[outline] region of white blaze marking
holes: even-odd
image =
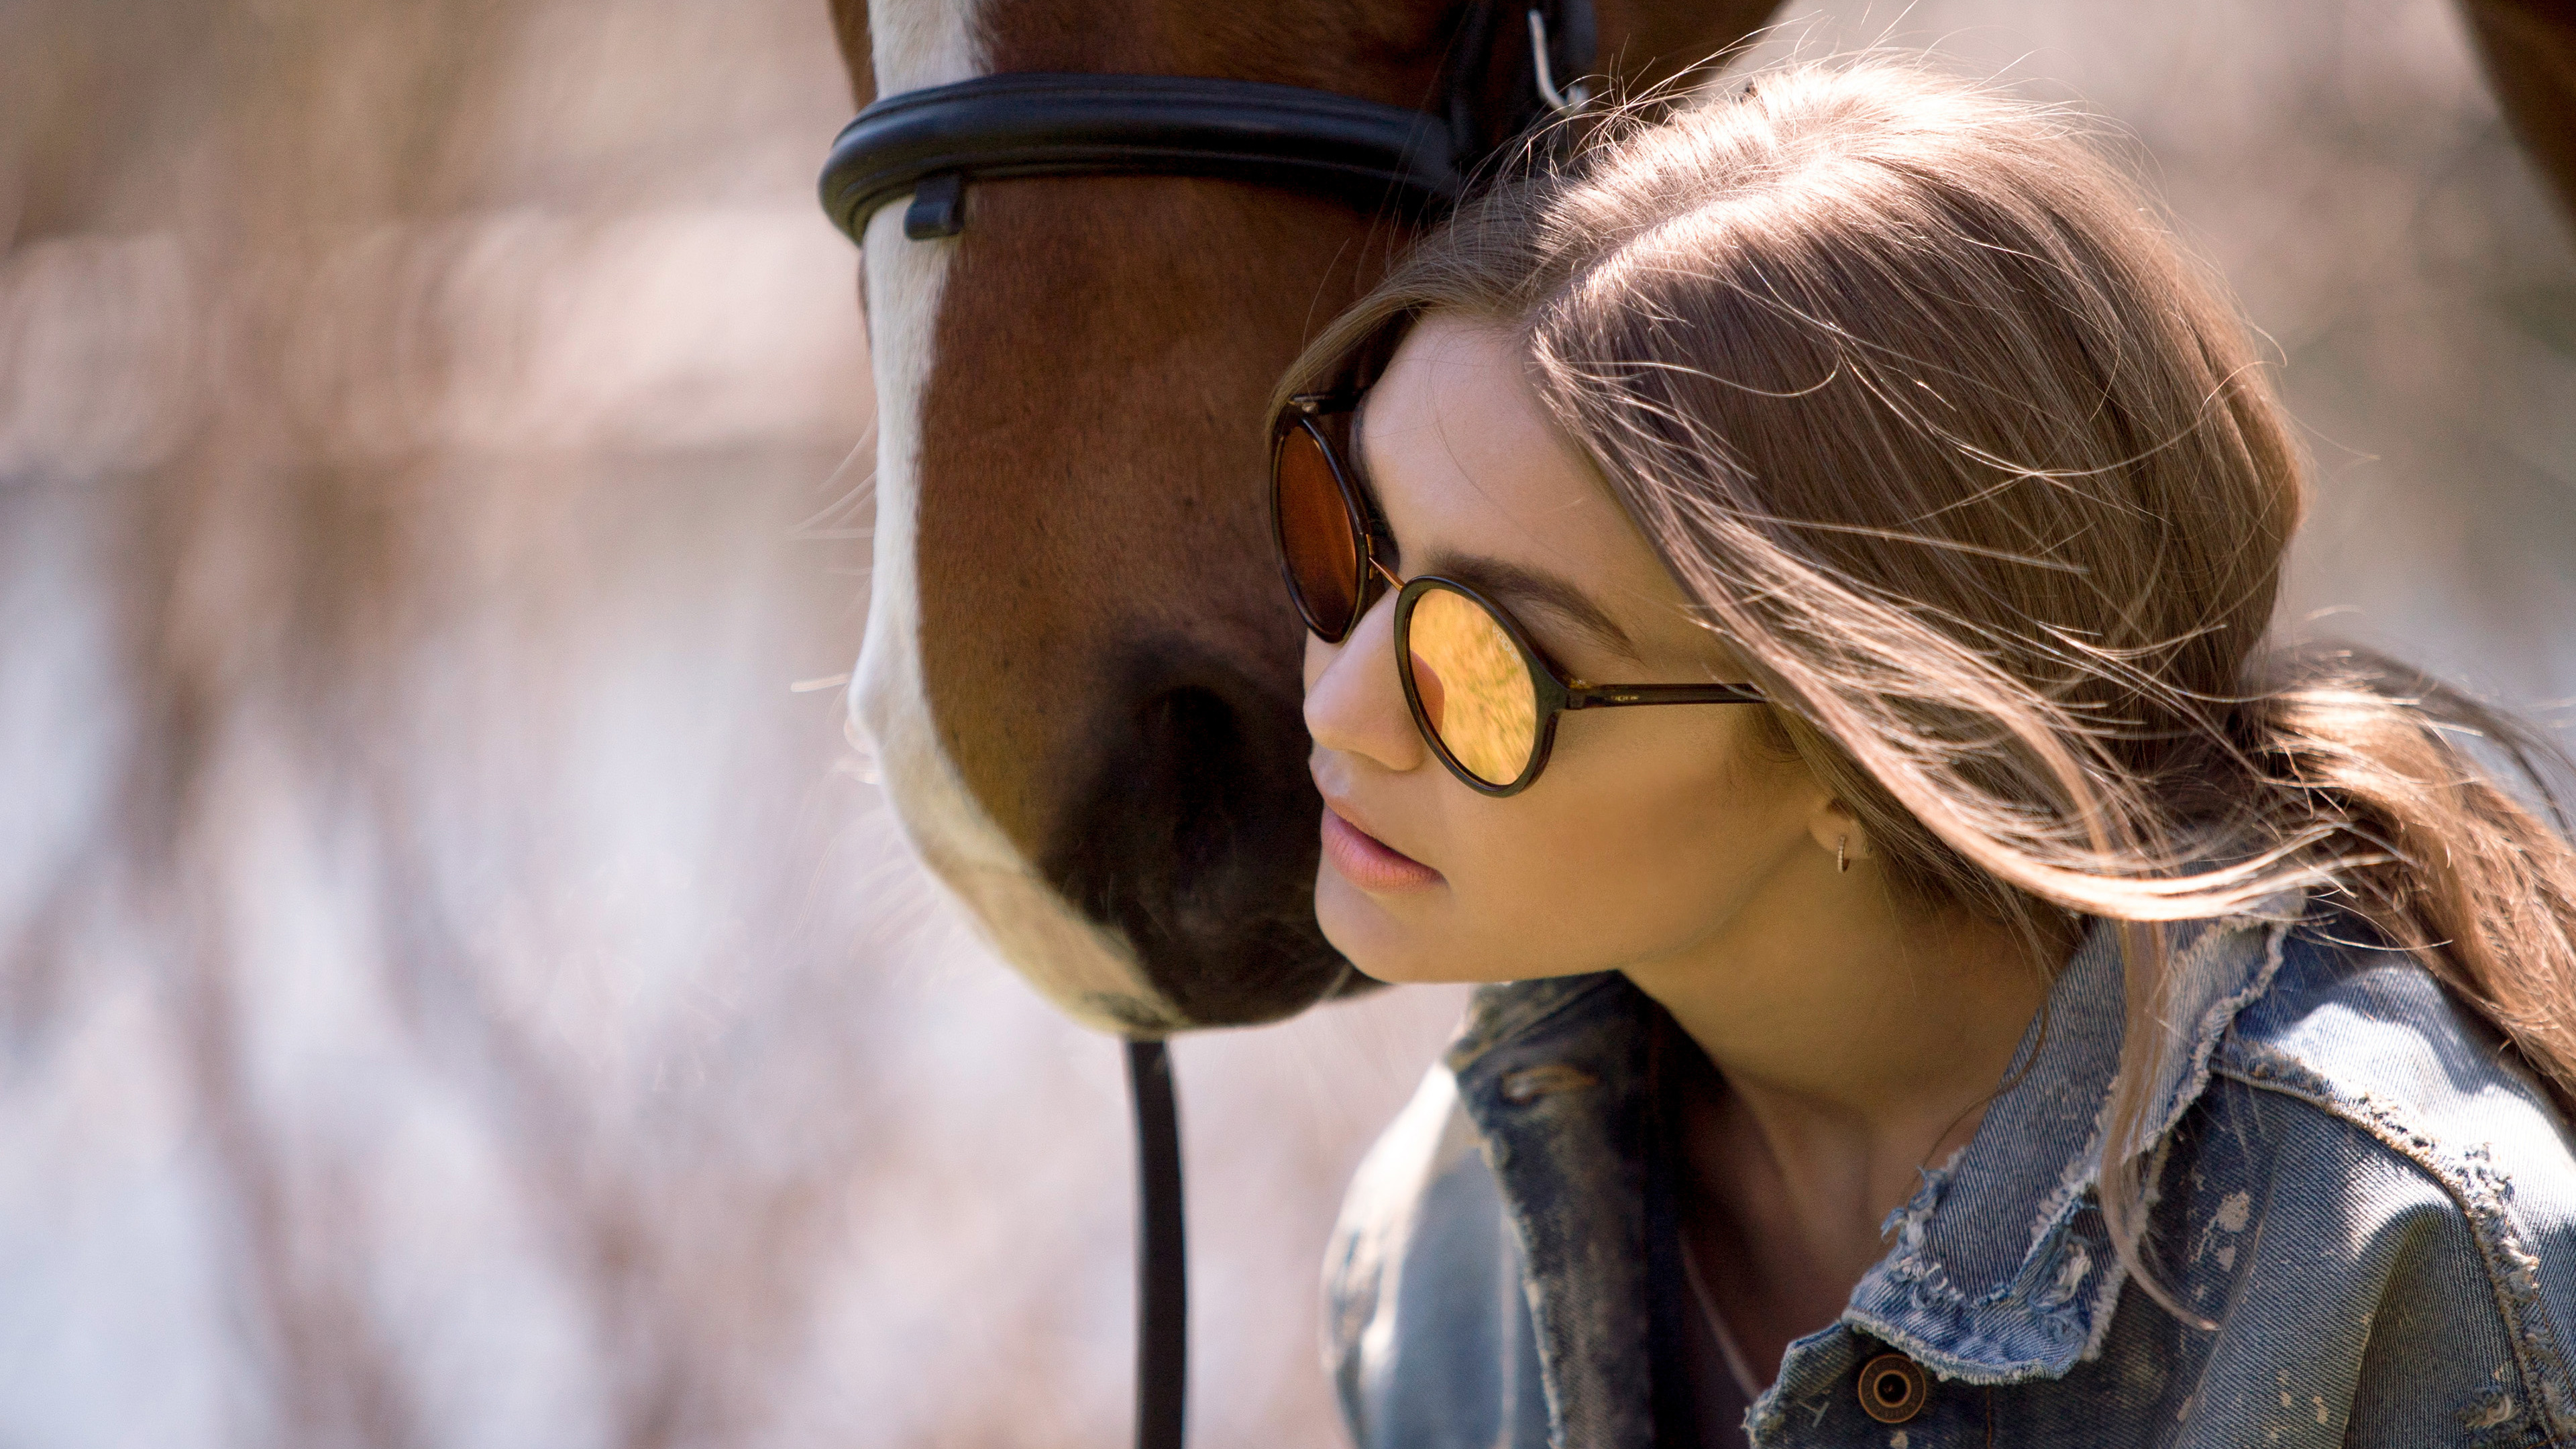
[[[936,325],[954,242],[911,242],[902,233],[903,201],[880,208],[867,227],[864,252],[878,416],[873,581],[864,643],[849,695],[853,717],[871,739],[881,778],[913,845],[938,877],[964,901],[992,946],[1068,1015],[1106,1030],[1126,1025],[1102,1009],[1104,997],[1159,1007],[1122,933],[1102,927],[1065,905],[980,805],[940,745],[922,679],[916,553],[922,402],[933,368]],[[879,95],[963,80],[983,72],[973,0],[872,0],[869,18]]]

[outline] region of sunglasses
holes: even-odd
[[[1425,574],[1399,583],[1380,560],[1395,556],[1391,532],[1347,464],[1359,391],[1294,396],[1272,425],[1271,521],[1288,591],[1308,629],[1326,643],[1341,644],[1389,586],[1395,588],[1394,647],[1402,689],[1413,721],[1444,767],[1473,790],[1496,797],[1517,794],[1534,782],[1549,758],[1560,714],[1570,710],[1636,705],[1764,702],[1759,689],[1743,684],[1593,684],[1567,677],[1548,662],[1509,611],[1467,583]]]

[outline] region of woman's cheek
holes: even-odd
[[[1576,740],[1528,793],[1501,799],[1474,796],[1443,778],[1431,783],[1444,799],[1424,813],[1420,847],[1448,881],[1427,895],[1383,902],[1355,889],[1326,866],[1319,874],[1315,908],[1328,939],[1365,973],[1390,981],[1501,981],[1594,972],[1656,957],[1706,935],[1783,845],[1779,838],[1804,832],[1768,773],[1730,768],[1729,741],[1704,728],[1634,742],[1605,731]]]
[[[1563,783],[1570,788],[1549,806],[1544,849],[1515,886],[1521,902],[1544,905],[1546,920],[1525,922],[1524,931],[1591,958],[1595,970],[1660,956],[1706,934],[1802,825],[1780,803],[1768,779],[1748,779],[1721,728],[1678,729],[1623,750],[1604,739]]]
[[[1575,974],[1613,968],[1630,959],[1622,954],[1642,925],[1627,908],[1628,883],[1641,869],[1671,873],[1675,867],[1633,847],[1634,821],[1591,809],[1574,791],[1548,802],[1536,789],[1521,796],[1477,804],[1490,807],[1455,823],[1452,858],[1441,865],[1451,881],[1442,946],[1472,960],[1464,969],[1475,979],[1512,980]]]

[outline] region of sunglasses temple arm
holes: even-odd
[[[1568,684],[1565,710],[1633,705],[1701,703],[1762,703],[1767,701],[1757,688],[1747,685],[1716,684],[1700,685],[1594,685],[1577,682]]]

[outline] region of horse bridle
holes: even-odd
[[[1591,0],[1541,0],[1532,6],[1473,0],[1452,34],[1437,110],[1413,110],[1319,90],[1229,79],[1146,75],[1033,73],[991,75],[889,96],[866,107],[837,135],[819,184],[822,206],[846,236],[861,242],[876,211],[909,193],[903,233],[915,241],[958,236],[965,229],[967,184],[1031,177],[1149,175],[1215,178],[1327,196],[1374,215],[1429,221],[1453,208],[1503,147],[1590,99],[1581,81],[1594,67],[1596,40]],[[1186,1392],[1186,1274],[1177,1111],[1167,1046],[1159,1039],[1131,1039],[1126,1051],[1139,1171],[1137,1444],[1140,1449],[1182,1449]],[[1496,77],[1488,68],[1515,10],[1530,39],[1511,75]],[[1491,114],[1477,100],[1498,90],[1505,99]]]
[[[837,136],[819,184],[823,207],[844,233],[859,241],[878,208],[909,193],[904,232],[915,241],[954,236],[964,229],[966,183],[1030,177],[1154,175],[1220,178],[1334,197],[1366,211],[1427,220],[1452,207],[1493,153],[1550,117],[1582,104],[1596,46],[1591,0],[1544,0],[1521,13],[1531,40],[1505,84],[1499,114],[1482,114],[1476,98],[1497,78],[1488,69],[1509,7],[1494,0],[1469,5],[1453,38],[1437,111],[1410,109],[1314,89],[1218,78],[1076,73],[999,74],[887,96],[861,111]]]

